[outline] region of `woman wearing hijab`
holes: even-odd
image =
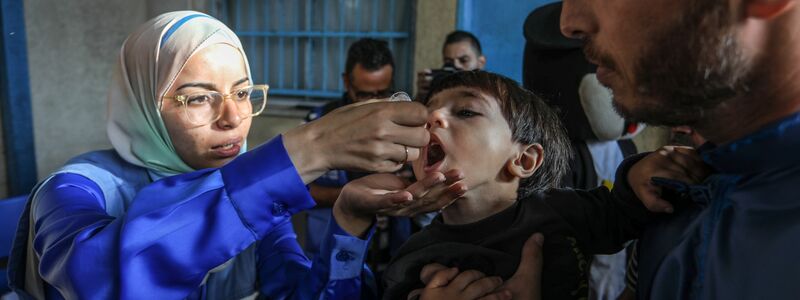
[[[330,169],[351,169],[384,172],[397,170],[406,160],[415,159],[428,140],[425,108],[415,103],[376,103],[342,108],[321,119],[292,130],[246,153],[246,140],[252,116],[262,112],[268,87],[253,83],[242,45],[234,33],[219,21],[199,12],[185,11],[162,14],[139,27],[123,44],[109,94],[107,131],[114,149],[87,153],[74,158],[35,187],[20,222],[8,270],[11,285],[22,298],[75,299],[238,299],[256,294],[273,298],[358,298],[360,291],[365,253],[375,212],[395,214],[434,209],[457,195],[442,193],[442,201],[411,201],[424,190],[444,183],[444,177],[395,193],[347,198],[337,201],[321,253],[312,264],[302,253],[290,221],[291,215],[314,205],[304,185]]]

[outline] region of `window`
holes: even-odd
[[[230,26],[241,39],[249,60],[254,82],[269,84],[271,100],[296,102],[314,99],[340,98],[344,89],[341,78],[349,45],[364,36],[388,41],[395,59],[395,85],[398,89],[409,90],[413,74],[411,58],[413,13],[412,0],[219,0],[213,3],[210,13]]]

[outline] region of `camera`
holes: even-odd
[[[439,69],[435,69],[431,70],[431,74],[429,76],[432,78],[431,81],[432,84],[439,81],[443,78],[451,74],[461,71],[461,70],[456,67],[451,63],[446,63]]]

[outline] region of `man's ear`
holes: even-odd
[[[543,148],[540,144],[521,145],[521,151],[516,156],[511,158],[507,163],[507,169],[513,176],[521,178],[527,178],[533,175],[538,168],[542,165],[544,157]]]
[[[486,57],[484,55],[480,55],[478,58],[478,69],[484,70],[486,63]]]
[[[788,11],[796,4],[797,0],[745,0],[745,13],[747,17],[762,19],[772,19],[781,15]]]

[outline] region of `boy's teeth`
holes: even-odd
[[[233,147],[233,144],[226,144],[221,147],[221,148],[225,149],[229,149]]]

